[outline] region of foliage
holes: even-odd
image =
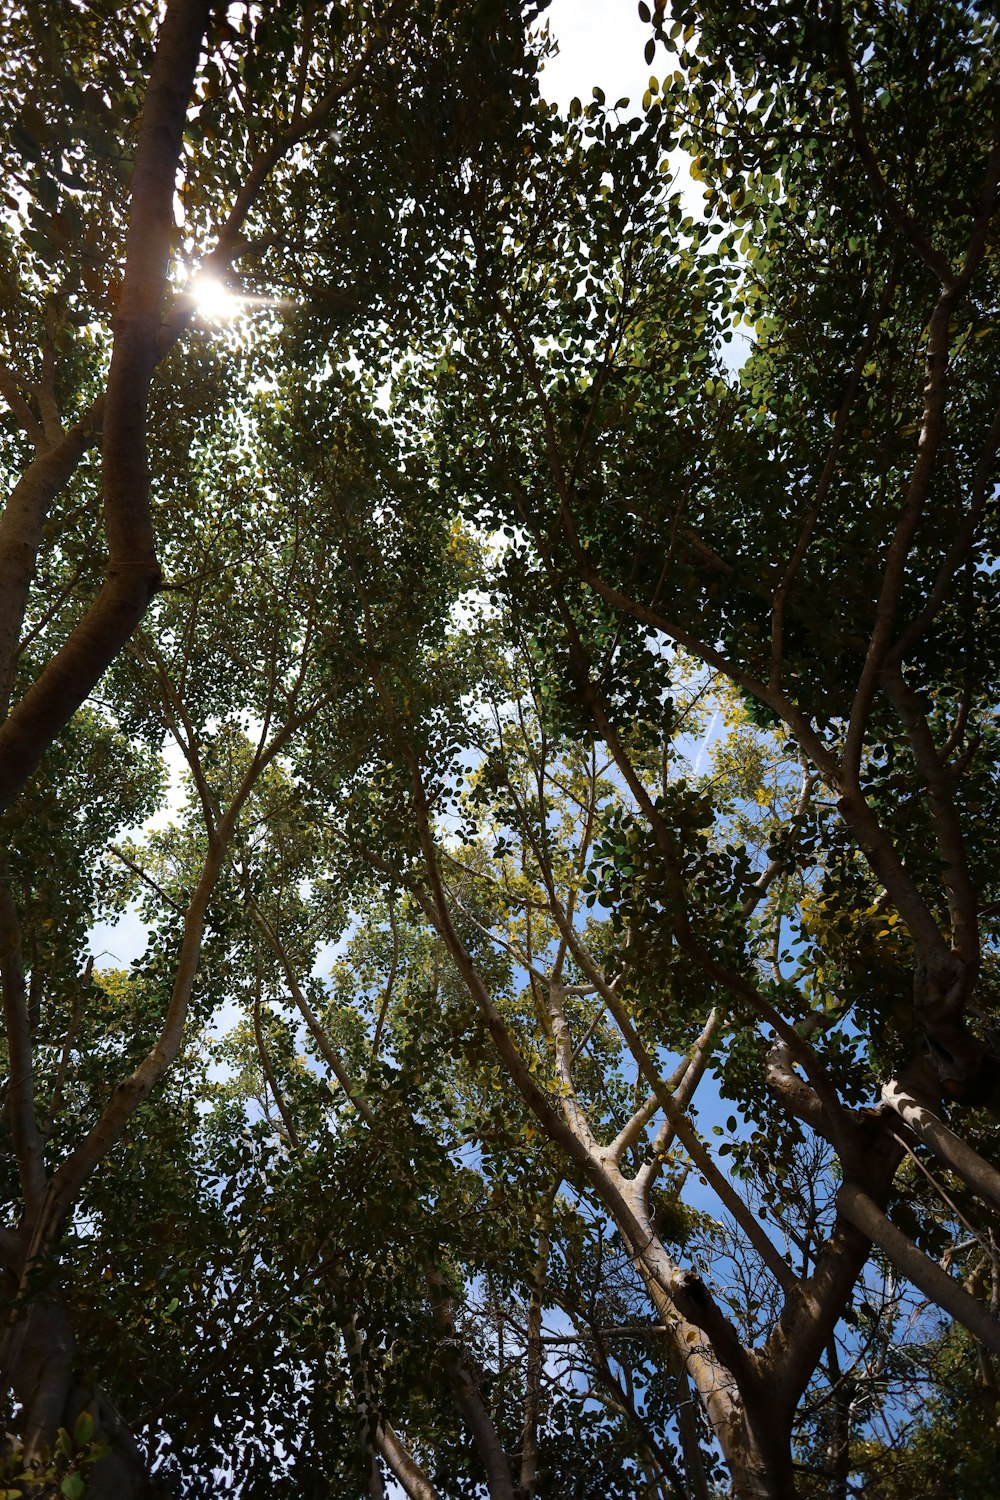
[[[317,1495],[532,1496],[764,1497],[987,1493],[995,1478],[997,1311],[997,629],[997,22],[986,7],[944,2],[641,6],[653,76],[641,101],[545,103],[536,77],[551,45],[532,0],[74,6],[8,0],[0,109],[10,164],[0,228],[0,461],[11,492],[0,522],[0,785],[5,843],[0,894],[5,1063],[1,1241],[6,1493]],[[125,971],[86,955],[94,925],[123,917],[145,931],[145,952]]]

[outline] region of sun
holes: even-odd
[[[207,320],[216,321],[232,319],[245,310],[244,299],[234,294],[218,278],[200,274],[194,278],[190,286],[199,314]]]

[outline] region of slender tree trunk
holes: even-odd
[[[515,1488],[510,1465],[494,1423],[480,1392],[478,1374],[467,1351],[456,1333],[452,1306],[441,1277],[434,1273],[428,1277],[432,1313],[443,1334],[442,1350],[457,1403],[467,1431],[484,1465],[490,1500],[515,1500]]]
[[[532,1500],[537,1482],[539,1457],[538,1446],[538,1427],[540,1411],[540,1391],[543,1362],[542,1329],[542,1305],[551,1247],[550,1224],[552,1204],[551,1198],[538,1213],[538,1247],[532,1292],[527,1314],[527,1341],[524,1416],[520,1461],[519,1492],[523,1500]]]
[[[678,1427],[685,1472],[691,1500],[712,1500],[700,1447],[694,1402],[696,1398],[691,1390],[684,1363],[673,1348],[670,1354],[670,1362],[675,1374],[678,1392]]]
[[[373,1476],[373,1448],[380,1454],[396,1480],[410,1500],[442,1500],[432,1483],[403,1443],[385,1416],[379,1413],[368,1376],[364,1336],[353,1318],[341,1328],[350,1369],[361,1426],[361,1440],[369,1461],[369,1487],[373,1496],[378,1490]]]
[[[848,1500],[849,1491],[852,1388],[850,1382],[842,1382],[833,1393],[830,1428],[827,1449],[827,1467],[830,1481],[829,1500]]]
[[[151,1493],[147,1464],[134,1438],[108,1398],[99,1390],[85,1388],[75,1378],[76,1346],[68,1310],[58,1296],[46,1293],[36,1296],[8,1332],[3,1374],[21,1410],[24,1463],[43,1474],[60,1428],[72,1434],[78,1416],[89,1411],[93,1421],[93,1439],[110,1449],[107,1455],[86,1469],[88,1500],[142,1500]],[[47,1492],[47,1482],[40,1478],[39,1493]]]

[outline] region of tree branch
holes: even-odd
[[[925,1254],[883,1214],[871,1197],[855,1184],[844,1182],[837,1195],[837,1209],[882,1250],[895,1267],[936,1305],[949,1314],[993,1353],[1000,1354],[1000,1321],[937,1264]]]
[[[115,334],[104,409],[104,511],[109,560],[106,579],[93,604],[0,729],[0,807],[7,808],[52,743],[133,633],[161,582],[151,519],[146,444],[146,410],[149,386],[157,355],[157,342],[173,224],[173,200],[183,129],[204,33],[211,11],[211,0],[169,0],[160,28],[140,123],[132,180],[124,278],[115,317]]]

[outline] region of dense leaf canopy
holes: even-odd
[[[0,804],[0,974],[3,992],[1,1497],[273,1496],[830,1500],[984,1496],[998,1490],[1000,1082],[997,501],[1000,496],[1000,34],[990,6],[945,0],[639,4],[651,74],[643,98],[546,103],[538,76],[552,49],[541,0],[138,1],[1,0],[0,119],[6,168],[0,224]],[[145,938],[129,968],[92,953],[95,927],[121,920]]]

